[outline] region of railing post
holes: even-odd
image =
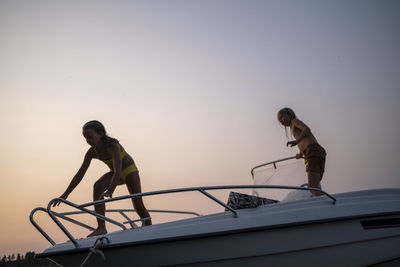
[[[50,242],[50,244],[54,246],[56,244],[45,232],[36,222],[33,217],[34,213],[36,213],[36,211],[43,211],[47,213],[47,210],[45,208],[39,207],[34,209],[33,209],[30,214],[30,218],[29,216],[31,222],[36,229]]]
[[[73,219],[65,216],[65,215],[59,213],[53,212],[54,215],[65,220],[70,222],[87,229],[91,231],[92,231],[96,230],[94,228],[90,226]]]
[[[198,190],[205,195],[219,204],[227,209],[232,212],[235,218],[239,217],[238,216],[236,211],[224,203],[222,202],[221,201],[210,194],[202,189]]]
[[[67,230],[50,210],[51,204],[57,200],[64,200],[60,198],[56,198],[49,202],[47,211],[51,219],[55,222],[68,238],[69,238],[76,248],[79,248],[79,245],[75,238],[71,235],[69,231]]]
[[[119,211],[120,214],[126,219],[127,219],[132,229],[136,228],[138,226],[133,222],[131,222],[131,220],[123,211]]]
[[[78,206],[73,203],[61,198],[55,198],[48,203],[47,211],[49,215],[52,219],[60,228],[64,233],[71,241],[75,246],[77,248],[79,247],[79,243],[76,240],[70,233],[61,223],[56,217],[54,213],[51,210],[51,205],[57,200],[64,203],[68,205],[84,211],[90,214],[100,218],[111,223],[118,225],[124,229],[122,230],[126,230],[126,228],[124,225],[114,221],[106,217],[84,208]]]

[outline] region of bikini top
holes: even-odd
[[[99,158],[96,148],[95,150],[96,154],[99,160],[103,161],[112,171],[113,169],[113,158],[104,160]],[[123,159],[126,154],[125,150],[124,150],[121,146],[122,150],[120,154],[121,160]]]

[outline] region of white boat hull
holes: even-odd
[[[84,266],[166,266],[170,265],[233,266],[267,266],[366,266],[400,258],[400,190],[388,190],[363,191],[336,195],[338,201],[334,206],[331,200],[323,197],[292,202],[267,205],[252,209],[238,210],[238,218],[234,218],[230,212],[226,212],[142,228],[116,232],[105,235],[110,239],[111,243],[101,248],[105,256],[105,261],[99,255],[92,255]],[[89,249],[96,240],[92,238],[80,241],[81,248],[77,249],[69,242],[51,247],[38,256],[49,258],[63,266],[79,266],[89,254]]]
[[[239,233],[233,233],[206,237],[193,237],[181,240],[167,240],[149,244],[133,244],[123,247],[103,249],[106,260],[97,255],[92,255],[84,266],[154,266],[177,265],[238,266],[249,264],[253,266],[261,266],[267,264],[285,266],[304,266],[312,264],[319,266],[364,266],[382,262],[400,257],[400,228],[393,228],[370,230],[364,230],[358,219],[348,221],[334,222],[334,228],[332,228],[333,222],[319,223],[299,226],[287,227],[280,229],[270,229]],[[88,255],[87,251],[81,253],[67,254],[49,257],[63,266],[76,266],[77,262],[82,263]],[[373,232],[380,231],[379,235]],[[387,234],[382,234],[383,230]],[[366,231],[372,232],[365,234]]]

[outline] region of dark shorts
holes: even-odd
[[[321,176],[325,169],[326,152],[325,150],[322,146],[317,143],[313,143],[308,146],[304,151],[304,156],[306,167],[306,172],[312,172],[321,173]]]

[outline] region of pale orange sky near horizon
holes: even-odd
[[[110,135],[118,139],[135,160],[140,170],[143,191],[150,191],[193,186],[251,184],[250,170],[254,165],[297,154],[297,148],[287,148],[284,130],[277,122],[276,113],[281,107],[290,106],[311,129],[328,154],[323,189],[331,193],[386,187],[400,187],[398,172],[400,144],[397,137],[399,130],[400,70],[399,3],[395,1],[339,1],[323,3],[319,1],[147,1],[15,1],[1,0],[0,5],[0,128],[2,135],[0,142],[0,237],[0,255],[30,251],[40,252],[50,245],[30,224],[28,215],[33,208],[46,205],[53,198],[61,195],[78,169],[88,148],[81,133],[81,126],[88,120],[97,119],[103,123]],[[83,181],[70,196],[69,200],[78,203],[91,201],[93,183],[108,169],[102,162],[94,161]],[[166,208],[182,199],[177,196],[162,200],[145,200],[149,209]],[[114,195],[128,194],[124,187],[119,187]],[[55,228],[42,216],[38,216],[50,230]],[[58,239],[65,240],[61,233],[54,233]]]

